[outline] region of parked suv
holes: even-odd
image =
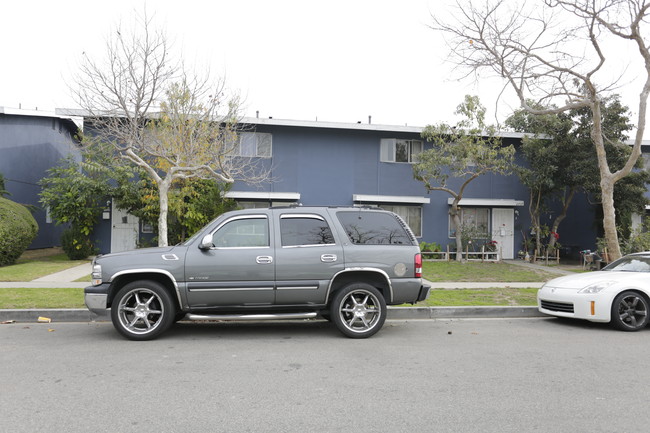
[[[181,245],[146,249],[100,256],[93,261],[92,286],[85,288],[85,301],[88,309],[99,314],[109,309],[114,327],[125,337],[135,340],[154,339],[178,320],[244,320],[313,318],[318,315],[333,322],[344,335],[354,338],[370,337],[381,328],[386,318],[386,305],[414,303],[428,297],[429,287],[423,286],[421,276],[421,256],[416,239],[408,227],[396,214],[374,208],[334,207],[289,207],[235,211],[223,214]]]

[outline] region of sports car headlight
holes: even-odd
[[[602,281],[597,283],[596,283],[586,287],[580,290],[578,293],[587,294],[593,294],[598,293],[604,289],[616,283],[616,281]]]

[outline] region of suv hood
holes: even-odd
[[[167,247],[157,247],[140,249],[121,252],[105,254],[105,255],[98,256],[98,259],[103,258],[108,258],[124,256],[128,256],[135,255],[140,256],[144,254],[164,254],[172,251],[177,248],[174,246],[169,246]]]

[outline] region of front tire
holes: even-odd
[[[141,341],[154,339],[169,328],[174,322],[176,311],[173,300],[166,289],[159,283],[152,281],[136,281],[128,284],[118,291],[112,303],[111,312],[112,322],[117,331],[128,339]]]
[[[330,308],[331,319],[341,333],[350,338],[366,338],[371,336],[380,330],[384,323],[386,318],[387,310],[385,301],[381,293],[374,287],[365,283],[353,283],[346,286],[336,293],[332,301]]]
[[[612,304],[612,323],[617,329],[625,331],[637,331],[644,328],[648,324],[649,318],[648,313],[650,305],[645,296],[637,292],[631,291],[626,291],[619,294],[614,300]]]

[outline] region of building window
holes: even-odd
[[[412,163],[417,162],[417,157],[423,150],[423,142],[419,140],[386,139],[385,139],[381,139],[380,148],[380,162]]]
[[[405,221],[416,237],[422,237],[422,206],[387,205],[381,204],[381,208],[395,213],[401,217]]]
[[[272,134],[268,133],[246,132],[239,134],[239,141],[236,149],[236,153],[238,156],[249,157],[255,157],[270,158],[272,155]]]
[[[490,239],[490,208],[479,207],[475,208],[467,207],[460,208],[461,216],[461,223],[467,235],[471,233],[471,237],[477,239]],[[454,238],[456,234],[456,226],[450,215],[449,217],[449,237]]]

